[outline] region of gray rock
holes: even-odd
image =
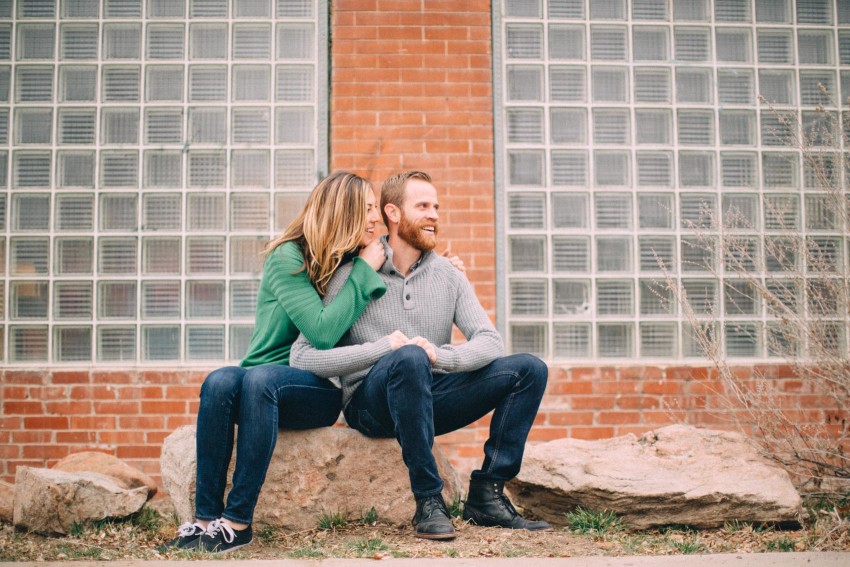
[[[60,460],[51,469],[69,472],[96,472],[113,478],[121,488],[131,489],[146,486],[149,491],[149,498],[155,495],[158,488],[156,483],[152,478],[121,460],[109,454],[93,451],[86,451],[72,454]]]
[[[11,484],[1,481],[0,482],[0,521],[8,522],[12,522],[13,518],[14,492],[14,488]]]
[[[516,503],[554,524],[565,525],[564,513],[578,506],[595,511],[611,510],[617,514],[631,527],[641,529],[672,524],[680,524],[703,528],[718,527],[729,521],[756,522],[796,522],[801,511],[801,499],[785,470],[763,457],[740,434],[673,424],[637,438],[633,435],[592,442],[572,439],[562,439],[527,447],[521,473],[509,484]]]
[[[351,518],[360,518],[374,506],[379,518],[398,524],[409,523],[416,507],[409,486],[408,472],[402,461],[400,448],[394,439],[370,439],[349,428],[332,427],[305,431],[281,431],[255,511],[254,522],[261,525],[272,525],[294,530],[313,529],[323,514],[339,513]],[[165,440],[161,458],[162,484],[170,496],[180,521],[192,521],[194,510],[196,455],[194,426],[185,426],[178,429]],[[434,453],[441,475],[445,482],[444,497],[449,503],[461,495],[461,482],[447,459],[435,444]],[[228,477],[232,478],[235,450]]]
[[[50,469],[18,467],[16,473],[13,519],[15,525],[33,531],[45,534],[67,534],[74,523],[111,518],[123,518],[140,510],[148,498],[148,488],[123,489],[114,479],[98,473],[88,472],[73,473]]]
[[[160,458],[160,466],[162,485],[169,497],[177,515],[181,522],[194,521],[194,499],[196,475],[196,460],[195,427],[186,425],[178,428],[165,439]]]

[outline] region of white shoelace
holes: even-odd
[[[206,534],[210,537],[214,537],[218,532],[222,532],[222,537],[226,543],[232,543],[234,540],[236,535],[234,530],[231,526],[219,519],[211,522],[207,528]]]
[[[187,522],[179,526],[178,530],[178,537],[188,537],[196,534],[198,529],[203,532],[206,529],[201,524],[197,523],[191,523]]]

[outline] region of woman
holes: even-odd
[[[301,332],[315,347],[326,349],[335,345],[373,299],[381,297],[387,289],[377,272],[385,260],[384,251],[374,232],[381,218],[370,183],[353,173],[336,172],[321,180],[313,190],[303,210],[282,235],[268,243],[264,250],[264,269],[257,300],[255,329],[247,354],[240,366],[217,369],[207,377],[202,387],[197,429],[196,522],[180,526],[178,536],[162,548],[226,552],[252,543],[251,519],[277,438],[278,428],[305,429],[330,426],[337,420],[341,407],[341,391],[328,381],[288,365],[291,345]],[[353,257],[354,267],[340,294],[325,307],[321,301],[336,267]],[[239,441],[232,487],[225,506],[223,500],[234,439],[234,423],[239,423]]]

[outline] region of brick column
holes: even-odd
[[[402,170],[419,169],[430,173],[439,192],[442,210],[440,248],[449,247],[466,261],[469,276],[484,307],[492,314],[495,310],[494,169],[491,34],[491,10],[490,1],[404,0],[334,0],[331,10],[331,43],[330,143],[331,169],[347,169],[370,177],[377,190],[388,175]]]

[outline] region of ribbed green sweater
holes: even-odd
[[[301,332],[317,349],[331,349],[350,328],[371,301],[384,295],[386,287],[382,279],[367,262],[358,257],[354,258],[350,275],[339,294],[327,305],[323,305],[322,297],[316,291],[303,268],[303,255],[298,244],[291,241],[278,247],[266,257],[262,279],[258,293],[255,326],[247,354],[241,363],[242,368],[268,364],[288,365],[291,346]]]

